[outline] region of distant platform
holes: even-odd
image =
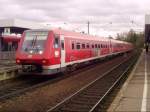
[[[150,111],[150,92],[150,53],[146,53],[145,50],[141,55],[141,56],[134,69],[126,82],[110,107],[108,110],[109,111],[125,111],[129,112],[134,111]]]

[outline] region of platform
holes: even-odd
[[[120,91],[115,99],[108,110],[109,111],[117,111],[115,112],[126,111],[128,112],[133,111],[139,111],[143,112],[146,111],[150,111],[150,82],[150,53],[148,53],[146,54],[144,50],[140,57],[134,69]]]
[[[0,59],[0,65],[9,65],[12,64],[10,65],[15,64],[15,60],[6,60]]]
[[[20,68],[21,70],[21,67],[17,65],[16,66],[15,60],[0,60],[0,81],[3,80],[4,80],[16,77],[18,76],[18,72]]]

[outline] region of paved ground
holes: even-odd
[[[144,51],[139,60],[139,63],[135,69],[135,71],[130,75],[132,75],[131,79],[130,79],[128,84],[124,86],[123,87],[121,91],[116,98],[113,105],[112,103],[111,107],[110,105],[109,111],[128,111],[126,112],[133,111],[150,111],[150,82],[150,53],[147,53],[147,55]],[[117,100],[118,99],[120,100]]]
[[[0,68],[2,68],[14,66],[16,65],[15,60],[0,60]]]
[[[0,60],[0,81],[13,78],[20,76],[17,74],[17,70],[18,70],[22,67],[17,65],[16,66],[15,60]]]

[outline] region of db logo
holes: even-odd
[[[32,55],[28,55],[28,58],[32,58]]]

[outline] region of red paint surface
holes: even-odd
[[[24,33],[21,39],[21,41],[18,50],[16,54],[16,59],[19,59],[21,62],[18,64],[34,64],[51,65],[60,64],[61,53],[60,55],[61,48],[54,49],[56,48],[53,47],[54,39],[54,34],[60,35],[64,35],[65,42],[65,46],[66,54],[65,61],[68,62],[76,61],[84,59],[92,58],[98,56],[107,55],[111,53],[111,52],[114,53],[125,51],[132,49],[133,47],[131,44],[124,42],[116,40],[111,40],[100,37],[96,37],[73,32],[66,31],[60,30],[52,30],[50,31],[49,32],[48,37],[46,41],[45,46],[44,53],[40,55],[41,54],[33,54],[32,53],[32,57],[28,56],[31,55],[21,51],[22,47],[24,38]],[[83,49],[77,50],[78,49],[72,50],[72,42],[78,43],[76,42],[84,43],[88,43],[90,44],[90,48]],[[94,50],[91,46],[91,44],[102,44],[106,45],[107,43],[108,47],[106,48],[94,48]],[[54,52],[57,51],[59,52],[59,56],[57,57],[55,57]],[[46,63],[42,63],[42,60],[46,60]]]

